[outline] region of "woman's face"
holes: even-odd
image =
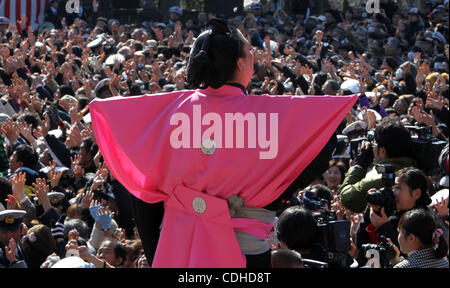
[[[411,250],[411,245],[410,240],[406,233],[403,229],[398,229],[399,234],[398,235],[398,239],[397,239],[400,246],[400,250],[405,254],[406,254],[413,250]]]
[[[415,197],[410,188],[407,184],[403,182],[399,182],[398,178],[396,178],[395,183],[394,190],[393,188],[394,195],[396,199],[396,208],[399,212],[401,210],[405,211],[413,209],[415,207],[417,198]]]
[[[386,109],[387,108],[388,108],[390,101],[388,97],[382,97],[380,103],[382,107]]]
[[[338,167],[334,166],[333,166],[328,169],[328,175],[326,179],[326,183],[329,188],[332,189],[337,187],[342,181],[342,176],[340,171]]]

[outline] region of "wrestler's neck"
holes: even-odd
[[[234,75],[230,80],[226,82],[226,85],[230,85],[232,86],[239,87],[242,91],[243,89],[244,94],[247,94],[246,87],[247,89],[248,83],[249,82],[245,81],[243,81],[243,78],[238,75]],[[246,82],[247,82],[247,83],[243,83]]]

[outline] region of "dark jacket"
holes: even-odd
[[[340,189],[340,196],[342,204],[344,207],[356,213],[362,213],[365,209],[367,205],[366,197],[369,190],[373,188],[379,189],[383,187],[381,173],[374,177],[359,165],[355,165],[349,169]],[[408,167],[417,167],[417,163],[414,159],[406,157],[402,157],[398,158],[395,158],[379,161],[375,164],[390,164],[395,166],[396,171]]]

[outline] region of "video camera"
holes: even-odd
[[[347,252],[351,250],[350,235],[350,221],[346,220],[337,220],[335,211],[327,211],[323,208],[320,212],[312,213],[316,221],[320,231],[320,237],[319,242],[321,247],[326,253],[326,262],[334,267],[347,267]]]
[[[412,143],[412,152],[418,162],[419,166],[418,168],[422,170],[425,174],[430,175],[437,169],[439,168],[438,158],[443,148],[445,147],[446,143],[433,136],[431,127],[411,126],[405,126],[410,132],[414,132],[415,135],[411,137]]]
[[[387,268],[391,266],[390,260],[396,257],[396,253],[394,249],[394,244],[388,242],[384,236],[380,236],[381,242],[377,244],[366,244],[362,245],[358,255],[358,262],[360,267],[367,268]]]
[[[367,202],[372,205],[381,206],[384,210],[387,216],[392,216],[396,208],[395,204],[396,200],[391,188],[395,183],[395,166],[388,164],[378,164],[375,168],[378,173],[382,174],[382,180],[383,188],[367,195]]]
[[[358,150],[360,144],[364,141],[372,142],[374,139],[374,131],[371,130],[367,132],[367,137],[362,137],[350,140],[350,156],[353,160],[356,157]]]

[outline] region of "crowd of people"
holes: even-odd
[[[381,0],[381,13],[367,14],[364,5],[342,9],[329,0],[329,8],[322,16],[313,10],[308,14],[293,14],[281,10],[267,11],[258,3],[252,5],[250,11],[227,19],[228,24],[237,27],[253,46],[255,72],[247,89],[249,94],[292,95],[359,95],[359,99],[323,150],[310,165],[288,189],[277,207],[277,223],[270,238],[273,267],[314,267],[326,264],[330,267],[375,267],[364,253],[371,247],[384,255],[379,266],[399,268],[448,268],[448,217],[449,147],[448,143],[449,95],[449,40],[448,19],[449,0],[424,0],[419,7],[410,6],[407,1]],[[4,17],[0,17],[0,145],[0,224],[0,267],[48,268],[52,267],[149,268],[152,261],[146,258],[134,219],[130,194],[111,174],[99,151],[91,124],[88,104],[95,98],[105,99],[117,95],[125,97],[190,89],[186,79],[186,70],[192,45],[213,15],[200,11],[195,19],[186,19],[180,7],[171,7],[168,23],[148,21],[137,24],[124,24],[115,19],[85,17],[68,19],[56,13],[58,1],[51,1],[44,25],[37,30],[26,27],[27,20],[24,16],[17,25]],[[348,243],[331,245],[322,236],[324,227],[331,224],[318,225],[319,217],[342,221],[348,232]],[[335,249],[335,259],[326,258],[330,249]],[[380,251],[394,251],[390,258]]]

